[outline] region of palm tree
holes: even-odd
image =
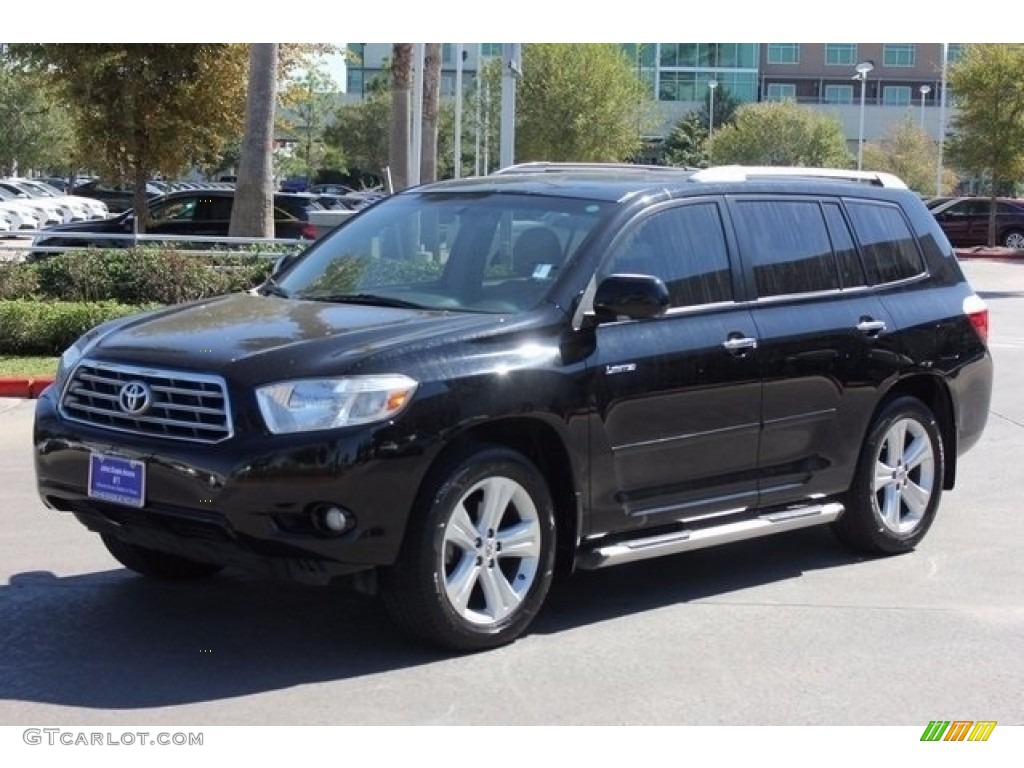
[[[420,182],[425,183],[435,181],[437,177],[438,120],[440,93],[440,76],[442,63],[441,44],[425,43],[421,156],[420,165]]]
[[[233,237],[274,237],[273,198],[273,161],[274,115],[277,87],[278,43],[251,44],[250,51],[249,74],[244,136],[238,169],[235,197],[228,234]]]
[[[389,158],[393,187],[396,192],[405,188],[409,185],[410,167],[409,143],[410,137],[411,105],[410,94],[411,90],[412,44],[406,43],[394,43],[392,50],[392,107],[390,133]]]

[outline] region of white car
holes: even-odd
[[[75,218],[75,220],[84,220],[101,219],[109,217],[109,208],[103,201],[87,197],[68,194],[62,192],[54,186],[37,179],[27,179],[19,178],[9,180],[30,191],[36,191],[40,197],[49,197],[61,201],[65,201],[76,210],[80,211],[84,219]]]
[[[28,234],[33,233],[42,228],[44,219],[41,214],[30,208],[16,203],[10,203],[0,200],[0,214],[10,225],[12,235],[20,232]]]
[[[33,198],[27,195],[17,195],[9,191],[0,183],[0,201],[7,207],[15,206],[28,209],[38,213],[42,221],[41,227],[53,226],[64,223],[64,214],[60,207],[48,198]]]
[[[27,185],[20,179],[0,179],[0,188],[10,193],[19,199],[34,205],[41,205],[59,212],[62,224],[90,220],[89,212],[82,205],[63,198],[50,195]]]

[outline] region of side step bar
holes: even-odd
[[[584,569],[594,569],[715,546],[833,522],[844,512],[843,504],[834,503],[769,512],[752,519],[696,530],[684,530],[596,546],[591,550],[582,552],[577,558],[577,567]]]

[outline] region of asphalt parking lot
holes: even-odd
[[[981,443],[962,459],[957,488],[944,497],[937,521],[917,552],[895,558],[863,559],[848,554],[823,528],[577,575],[558,584],[530,634],[509,648],[456,658],[421,649],[397,634],[373,601],[341,591],[267,583],[234,572],[200,585],[147,582],[118,567],[96,538],[67,516],[46,510],[35,495],[31,465],[31,401],[0,401],[0,723],[271,725],[361,724],[532,725],[896,725],[924,727],[933,719],[995,720],[1001,725],[1024,725],[1024,559],[1020,555],[1024,521],[1019,504],[1024,442],[1024,262],[974,260],[964,268],[990,306],[996,387],[988,429]]]

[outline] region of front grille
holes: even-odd
[[[222,378],[202,374],[84,361],[74,371],[62,397],[61,412],[66,419],[122,432],[202,443],[215,443],[232,437],[232,428],[226,384]],[[148,406],[134,413],[125,408],[124,400],[137,405],[140,401],[139,391],[147,392]],[[130,384],[137,397],[126,398],[123,391]]]

